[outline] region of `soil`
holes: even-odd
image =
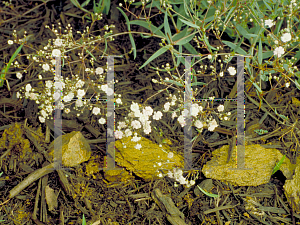
[[[6,76],[9,86],[4,81],[4,85],[0,90],[0,134],[16,123],[21,124],[23,130],[30,129],[36,134],[32,140],[25,132],[20,136],[12,135],[8,141],[14,143],[12,149],[8,149],[8,142],[5,148],[0,149],[0,172],[3,172],[0,178],[0,220],[2,224],[82,224],[83,213],[88,224],[231,224],[300,224],[300,215],[294,212],[287,201],[283,189],[285,178],[279,170],[271,178],[269,183],[255,187],[238,187],[216,180],[212,180],[212,193],[220,193],[220,199],[215,199],[200,192],[196,186],[207,180],[199,169],[196,184],[186,189],[183,185],[174,186],[174,180],[167,177],[146,182],[139,178],[122,182],[109,182],[104,179],[103,169],[106,145],[106,127],[99,124],[96,117],[84,112],[78,117],[74,114],[63,114],[62,131],[66,133],[79,130],[89,142],[92,150],[92,157],[99,170],[94,173],[87,173],[88,161],[66,170],[52,172],[35,181],[13,198],[9,198],[9,192],[30,174],[49,163],[38,147],[38,143],[46,150],[53,139],[53,120],[48,120],[44,123],[40,123],[37,113],[39,109],[35,101],[16,98],[16,92],[29,83],[37,83],[36,68],[31,67],[32,71],[28,71],[23,79],[16,79],[13,67]],[[31,47],[38,49],[46,44],[48,39],[54,37],[44,25],[70,24],[74,31],[83,31],[89,25],[83,11],[73,5],[69,0],[53,1],[31,1],[15,0],[11,6],[0,9],[0,37],[1,69],[7,63],[17,47],[7,46],[7,41],[13,39],[13,29],[21,36],[27,31],[27,36],[34,35],[27,42],[27,47],[20,53],[25,54],[32,52]],[[149,98],[148,104],[154,108],[164,103],[167,96],[166,92],[156,95],[159,89],[165,89],[164,85],[154,85],[152,79],[157,77],[156,72],[151,67],[164,65],[169,62],[168,52],[142,69],[138,69],[159,47],[160,40],[156,38],[143,38],[137,34],[133,34],[137,50],[136,60],[130,52],[131,44],[128,34],[116,36],[114,41],[108,42],[107,55],[123,55],[123,58],[114,58],[116,83],[114,92],[121,93],[124,105],[128,107],[131,102],[144,102]],[[247,94],[253,101],[246,97],[246,130],[249,144],[257,144],[276,143],[280,151],[294,163],[299,153],[299,146],[296,141],[300,134],[292,132],[300,128],[298,121],[299,113],[299,105],[291,104],[293,97],[300,97],[299,92],[296,88],[263,87],[263,95],[270,105],[280,105],[285,110],[280,113],[290,118],[290,124],[294,124],[294,128],[280,124],[270,116],[264,117],[269,108],[266,104],[260,104],[254,88],[250,82],[246,82],[245,89]],[[235,124],[222,124],[223,129],[213,132],[204,130],[193,147],[193,168],[200,168],[211,159],[211,152],[223,145],[230,143]],[[103,19],[95,22],[92,31],[96,31],[107,24],[115,24],[114,33],[128,32],[125,18],[116,12],[114,7],[122,1],[113,0],[110,14],[103,15]],[[211,77],[203,76],[202,81],[210,84],[201,91],[200,95],[205,96],[212,88],[217,98],[227,97],[236,82],[231,76],[211,83]],[[178,152],[183,152],[183,131],[179,126],[174,128],[175,136],[163,123],[170,124],[172,120],[167,119],[162,123],[155,124],[163,130],[164,136],[174,143],[171,147]],[[280,131],[267,136],[254,134],[250,127],[260,121],[260,125],[257,129],[272,131],[282,127]],[[245,199],[252,199],[266,207],[264,212],[255,212]],[[45,191],[51,193],[52,198],[57,199],[57,207],[48,207]],[[153,131],[147,138],[155,142],[163,140],[158,131]],[[96,57],[100,57],[105,46],[102,42],[93,53]],[[139,12],[133,5],[130,9],[134,14],[126,13],[131,22]],[[164,16],[159,14],[153,20],[153,24],[161,24]],[[45,141],[46,125],[48,125],[51,134],[49,143]],[[133,24],[130,30],[141,32],[147,30]],[[229,102],[227,107],[232,109],[236,107],[235,102]],[[106,59],[97,62],[98,66],[105,66]],[[23,57],[20,63],[25,66],[29,61]],[[92,1],[85,8],[92,11]],[[62,75],[68,74],[68,70],[62,69]],[[271,210],[267,207],[276,207],[278,211]],[[118,111],[116,115],[122,117],[122,112]],[[61,179],[67,179],[68,187]],[[236,67],[236,61],[232,60],[231,64]],[[215,43],[219,40],[210,40]],[[45,80],[51,78],[50,74]],[[203,50],[202,54],[208,53]]]

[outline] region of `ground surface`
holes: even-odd
[[[17,151],[15,146],[9,153],[5,148],[0,150],[1,164],[0,191],[1,195],[0,216],[1,224],[81,224],[83,213],[89,225],[97,221],[101,224],[168,224],[166,213],[154,199],[152,194],[156,187],[165,195],[169,196],[184,216],[186,224],[299,224],[300,217],[293,214],[287,202],[283,192],[284,177],[279,172],[272,177],[269,183],[258,187],[234,187],[213,179],[213,194],[217,189],[222,195],[218,202],[203,194],[196,195],[195,186],[186,189],[181,185],[174,187],[174,181],[168,178],[164,178],[150,182],[145,182],[138,178],[134,181],[115,183],[109,183],[103,180],[103,170],[93,175],[85,175],[87,161],[65,172],[73,195],[66,192],[61,183],[57,172],[51,173],[32,183],[16,197],[7,201],[9,191],[32,172],[42,167],[47,161],[37,149],[32,140],[24,132],[23,137],[29,139],[32,152],[28,152],[21,159],[20,154],[24,149]],[[25,1],[19,0],[11,7],[0,9],[0,34],[1,68],[17,48],[6,45],[7,41],[13,38],[13,29],[22,37],[24,30],[29,35],[33,34],[23,54],[30,53],[30,47],[40,48],[41,43],[46,44],[48,39],[54,36],[43,26],[52,24],[56,26],[59,22],[64,25],[71,24],[74,30],[83,31],[87,23],[82,20],[83,12],[68,1],[61,1],[60,5],[53,1],[49,1],[45,4],[40,1]],[[157,93],[163,87],[153,86],[151,79],[157,75],[150,67],[141,70],[137,69],[159,48],[156,39],[143,39],[139,35],[135,35],[137,47],[137,57],[134,61],[132,54],[128,54],[131,47],[128,35],[123,35],[108,44],[107,54],[125,56],[121,58],[115,58],[115,75],[119,82],[115,87],[117,92],[121,92],[123,100],[128,102],[132,101],[141,102]],[[40,124],[37,115],[37,106],[33,101],[19,100],[15,98],[14,93],[29,82],[34,83],[34,67],[31,73],[27,73],[21,81],[15,77],[15,72],[7,75],[10,87],[10,91],[5,83],[0,90],[0,133],[16,122],[35,130]],[[105,154],[105,127],[98,124],[96,119],[91,116],[84,122],[75,118],[69,118],[69,125],[63,126],[63,131],[68,133],[79,129],[88,140],[97,139],[91,146],[96,163],[101,167]],[[193,164],[200,169],[211,157],[211,152],[227,143],[230,136],[223,133],[204,131],[193,149],[194,155]],[[286,108],[285,113],[298,128],[299,106],[291,105],[292,97],[299,97],[298,89],[278,88],[273,90],[265,86],[264,94],[270,105],[279,104]],[[278,149],[293,161],[297,156],[295,149],[295,136],[283,135],[290,131],[289,127],[282,125],[282,130],[261,138],[253,138],[249,143],[263,144],[276,141],[282,147]],[[253,98],[253,102],[246,98],[246,127],[247,135],[252,135],[250,127],[256,124],[266,113],[261,109],[269,107],[263,103],[260,108],[254,87],[246,82],[246,93]],[[281,214],[265,211],[263,215],[252,214],[244,198],[252,198],[264,205],[282,209],[286,212]],[[94,31],[113,22],[116,26],[115,31],[119,33],[127,31],[127,26],[121,16],[109,15],[94,24]],[[216,97],[223,97],[229,93],[235,82],[231,77],[213,85],[209,88],[216,87]],[[54,189],[58,199],[58,207],[51,211],[48,210],[44,192],[47,185]],[[257,129],[273,131],[281,127],[271,117],[267,117]],[[183,150],[183,141],[180,135],[175,136],[167,129],[163,128],[165,137],[177,142],[177,146],[171,146],[179,152]],[[155,108],[165,96],[161,95],[148,101]],[[168,63],[165,57],[160,57],[154,62],[159,65]],[[96,131],[97,137],[85,126],[88,122]],[[200,172],[196,185],[206,179]],[[153,141],[157,141],[158,134],[146,137]],[[41,124],[41,133],[46,133],[46,126]],[[231,124],[224,128],[232,131],[235,126]],[[99,61],[98,66],[104,66],[106,61]],[[41,145],[45,148],[49,145],[41,141]],[[233,108],[236,106],[231,102],[228,107]],[[96,50],[94,54],[98,56],[102,54]],[[133,31],[138,30],[137,26],[132,26]],[[158,17],[156,21],[159,25],[161,18]],[[178,134],[183,134],[177,126]],[[203,89],[203,94],[210,89]],[[104,49],[103,43],[98,47]],[[24,58],[23,65],[28,63]],[[127,13],[130,19],[135,19]],[[203,80],[209,82],[209,77]],[[280,143],[277,139],[282,136]],[[14,136],[10,137],[13,143]]]

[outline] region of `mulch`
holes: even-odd
[[[38,144],[26,131],[23,136],[29,140],[32,151],[23,158],[13,149],[0,149],[0,159],[2,175],[0,179],[1,202],[0,207],[0,220],[2,224],[82,224],[82,216],[84,215],[89,224],[226,224],[300,224],[300,215],[295,213],[289,205],[283,191],[284,177],[280,171],[273,175],[269,183],[255,187],[235,187],[217,180],[211,180],[212,193],[219,194],[221,198],[212,198],[200,192],[197,186],[208,180],[200,171],[195,185],[186,189],[182,185],[174,186],[174,180],[167,177],[146,182],[139,178],[125,182],[108,183],[103,177],[103,169],[92,175],[86,173],[88,161],[68,170],[54,171],[33,182],[25,189],[13,198],[9,199],[9,192],[31,173],[43,167],[48,163],[43,151],[48,148],[49,143]],[[53,24],[57,25],[59,21],[63,26],[69,24],[76,30],[82,31],[89,24],[81,18],[85,14],[69,1],[38,1],[30,1],[16,0],[12,6],[0,9],[1,20],[0,25],[0,43],[5,43],[13,38],[12,34],[15,29],[21,38],[25,30],[29,36],[33,33],[34,37],[27,41],[28,46],[38,48],[41,44],[45,44],[49,38],[53,38],[53,34],[43,27]],[[107,53],[113,55],[124,55],[124,58],[115,58],[115,75],[118,82],[115,86],[115,93],[122,93],[123,102],[143,102],[165,86],[153,84],[151,80],[156,77],[155,71],[149,66],[145,69],[138,69],[159,47],[160,40],[142,38],[138,35],[134,35],[137,45],[137,57],[134,61],[132,54],[128,53],[131,47],[128,35],[123,35],[108,43]],[[5,85],[0,90],[0,133],[15,123],[21,123],[25,129],[33,130],[40,126],[42,132],[46,134],[46,123],[53,133],[53,120],[48,120],[42,125],[37,118],[38,106],[33,100],[16,99],[15,95],[17,91],[28,83],[35,83],[34,74],[38,68],[31,67],[32,72],[28,72],[24,80],[16,79],[14,71],[7,74],[10,89]],[[283,124],[279,132],[277,121],[270,117],[267,104],[259,105],[255,89],[247,82],[245,86],[250,98],[246,98],[246,125],[259,122],[270,131],[278,131],[261,136],[252,136],[248,138],[249,143],[258,144],[275,141],[281,137],[283,142],[278,142],[279,148],[294,164],[299,148],[294,141],[293,130]],[[106,144],[106,128],[98,123],[96,119],[87,112],[82,112],[82,116],[63,115],[63,132],[81,131],[90,144],[93,158],[99,167],[104,164]],[[201,168],[211,157],[212,151],[231,142],[231,134],[234,124],[222,124],[224,129],[217,132],[204,131],[193,149],[193,168]],[[295,128],[300,128],[297,122],[299,111],[293,104],[287,104],[295,97],[299,97],[295,90],[284,88],[273,90],[269,87],[264,87],[264,94],[270,105],[279,104],[285,109],[281,114],[288,115]],[[127,32],[127,25],[123,19],[110,15],[103,15],[103,20],[97,21],[94,26],[95,31],[106,24],[115,23],[117,32]],[[179,143],[175,146],[171,146],[179,152],[183,150],[183,132],[180,127],[176,127],[176,137],[168,129],[164,129],[162,124],[159,124],[168,138]],[[232,87],[234,87],[235,81],[229,78],[212,84],[202,91],[204,95],[209,88],[224,88],[223,92],[216,91],[216,95],[220,93],[229,94]],[[54,190],[58,200],[58,207],[50,211],[47,206],[45,193],[46,185]],[[0,67],[4,66],[17,47],[3,44],[0,49],[1,58]],[[162,99],[167,98],[163,94],[148,101],[154,108],[162,104]],[[165,57],[160,57],[154,62],[159,65],[168,63]],[[154,132],[146,138],[156,141],[161,136]],[[158,15],[154,22],[161,23],[162,18]],[[142,31],[136,26],[132,26],[132,31]],[[23,49],[26,54],[31,52],[31,48]],[[204,77],[204,82],[210,82],[210,77]],[[99,57],[102,53],[95,51],[94,55]],[[235,108],[234,103],[230,103],[228,108]],[[26,59],[22,59],[22,65],[27,65]],[[104,60],[98,64],[103,67],[106,61]],[[118,5],[119,1],[114,0],[112,5]],[[130,20],[135,18],[127,12]],[[137,9],[131,8],[136,15]],[[90,3],[86,9],[92,9]],[[103,42],[98,48],[103,48]],[[63,76],[68,71],[62,71]],[[122,112],[116,113],[122,117]],[[165,121],[168,125],[171,121]]]

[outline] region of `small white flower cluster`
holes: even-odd
[[[98,91],[93,95],[97,100],[107,97],[101,93],[103,92],[109,96],[114,94],[113,89],[109,88],[107,84],[103,84],[105,81],[104,69],[100,66],[94,69],[94,64],[93,57],[91,57],[90,62],[93,68],[85,68],[86,76],[98,76],[95,82],[89,79],[79,78],[79,75],[73,75],[72,70],[71,73],[72,77],[68,77],[63,74],[61,80],[56,80],[54,81],[48,80],[44,83],[40,81],[36,87],[32,88],[31,84],[27,84],[26,87],[21,88],[16,94],[19,99],[23,97],[35,100],[41,110],[39,113],[39,118],[40,122],[44,123],[46,119],[53,118],[52,114],[54,109],[54,102],[60,99],[63,101],[55,107],[57,107],[64,110],[65,113],[70,113],[70,107],[75,101],[75,110],[77,110],[77,117],[83,111],[78,108],[85,106],[90,101],[82,99],[85,97],[87,98],[88,88]],[[37,75],[39,79],[48,78],[50,73],[52,78],[55,71],[56,57],[61,57],[65,60],[69,58],[64,54],[71,48],[78,48],[78,43],[74,40],[72,28],[69,23],[64,31],[62,31],[61,23],[58,23],[59,29],[55,29],[53,24],[51,30],[48,25],[47,27],[55,34],[56,38],[48,40],[48,44],[41,50],[37,50],[36,54],[27,55],[27,59],[37,63],[42,69],[41,74]],[[84,42],[85,48],[92,47],[99,40],[103,41],[101,36],[91,37],[88,26],[81,36],[81,38]],[[89,105],[89,109],[92,110],[94,115],[100,115],[100,108]],[[87,56],[79,50],[74,50],[74,54],[79,56],[80,60]],[[122,104],[119,94],[116,100],[116,104]],[[22,73],[17,71],[16,76],[20,80],[22,77]],[[103,118],[100,118],[98,123],[103,124],[107,121]],[[19,68],[18,60],[15,60],[15,67]],[[105,25],[106,30],[112,26]],[[9,40],[8,43],[13,45],[13,41]],[[14,37],[17,38],[15,30],[14,32]],[[28,71],[24,70],[25,74]]]
[[[125,119],[127,123],[123,122],[119,122],[118,130],[115,132],[115,136],[117,139],[121,139],[124,135],[127,137],[132,135],[132,130],[135,129],[135,130],[140,129],[143,127],[143,131],[146,135],[147,134],[151,133],[151,121],[149,121],[151,115],[153,120],[159,120],[161,119],[163,115],[161,111],[159,111],[153,112],[153,109],[149,106],[143,107],[141,112],[140,107],[138,103],[133,102],[130,107],[131,111],[129,114],[130,122],[126,117]],[[127,128],[124,132],[120,130],[124,128]]]
[[[195,180],[192,180],[188,181],[183,175],[183,171],[180,169],[174,168],[173,171],[168,171],[167,175],[169,175],[167,176],[176,180],[176,181],[183,185],[186,185],[186,187],[189,187],[195,184]],[[175,181],[174,187],[178,186],[176,182]]]

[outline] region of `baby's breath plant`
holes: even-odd
[[[138,2],[126,1],[124,5],[120,4],[120,11],[126,10],[130,11],[129,5],[141,6],[140,14],[136,15],[136,20],[128,21],[126,14],[122,13],[127,21],[128,29],[134,24],[150,30],[149,36],[142,32],[142,37],[148,38],[152,37],[161,39],[160,47],[139,69],[149,67],[157,71],[157,78],[151,79],[154,85],[166,86],[157,93],[150,97],[141,105],[133,103],[128,117],[120,123],[116,132],[118,138],[129,136],[136,130],[141,135],[148,135],[151,131],[151,127],[155,126],[156,120],[176,119],[183,129],[185,125],[184,92],[186,83],[182,66],[185,62],[183,56],[198,55],[192,58],[191,66],[192,86],[192,97],[193,101],[191,111],[193,126],[200,134],[204,128],[213,131],[219,126],[220,121],[234,120],[234,111],[225,111],[224,103],[206,101],[215,99],[215,93],[220,95],[221,90],[208,90],[213,86],[219,86],[224,77],[232,81],[236,80],[237,71],[234,57],[238,55],[245,57],[245,77],[256,90],[259,100],[265,101],[263,97],[266,81],[273,88],[300,88],[300,73],[297,64],[300,58],[299,30],[300,26],[295,15],[299,15],[300,4],[294,0],[289,0],[277,2],[267,0],[263,1],[246,1],[242,2],[236,1],[179,1],[157,0],[147,1],[142,0]],[[161,101],[161,106],[156,108],[156,113],[152,108],[146,112],[147,101],[152,98],[160,96],[166,92],[168,97],[165,101]],[[170,60],[164,65],[155,66],[155,60],[163,55],[166,60],[169,52]],[[150,20],[161,13],[161,24],[154,25]],[[153,7],[159,9],[159,14],[150,14]],[[271,107],[277,115],[285,120],[286,118]],[[222,37],[225,33],[230,37],[226,40]],[[135,45],[131,39],[133,50]],[[198,103],[196,99],[202,99]],[[175,126],[169,131],[174,130]]]
[[[178,91],[177,98],[179,102],[177,109],[173,113],[172,118],[178,116],[178,122],[184,127],[184,111],[181,111],[181,115],[177,115],[178,109],[183,110],[184,75],[180,75],[179,68],[180,63],[184,63],[183,57],[173,57],[183,53],[182,45],[192,54],[200,56],[198,62],[192,57],[192,76],[196,77],[210,76],[211,80],[207,83],[196,81],[192,83],[193,99],[197,98],[204,87],[198,87],[205,84],[207,87],[223,78],[225,73],[231,76],[236,76],[236,68],[229,64],[235,55],[245,56],[246,76],[257,91],[260,100],[263,90],[264,82],[269,82],[272,87],[272,78],[277,83],[274,87],[290,87],[291,82],[300,90],[298,69],[296,65],[300,58],[299,41],[299,25],[294,15],[299,15],[299,4],[294,0],[275,3],[271,1],[252,1],[241,3],[234,1],[223,2],[219,1],[164,1],[153,0],[136,2],[131,1],[119,6],[128,11],[130,5],[140,5],[142,9],[136,20],[131,21],[128,23],[138,25],[150,30],[154,37],[158,37],[162,40],[160,44],[161,48],[146,61],[140,69],[144,67],[161,55],[165,54],[169,50],[171,54],[170,62],[161,69],[154,67],[160,80],[152,79],[153,83],[168,86],[161,91],[167,91],[173,88]],[[151,7],[157,7],[164,16],[161,26],[155,26],[150,22]],[[209,124],[210,130],[217,126],[213,118],[208,116],[207,121],[194,121],[194,125]],[[222,35],[225,33],[237,39],[233,42],[222,40]],[[211,40],[219,40],[219,45],[213,45]],[[216,37],[210,39],[206,36],[208,32]],[[198,103],[194,103],[192,110],[196,111]],[[209,62],[214,65],[209,66],[201,62]],[[229,119],[225,114],[220,118]],[[160,71],[167,74],[161,76]],[[275,115],[283,116],[275,111]],[[143,12],[145,18],[140,18]],[[203,48],[207,53],[203,54]],[[201,70],[196,70],[197,66]]]
[[[105,31],[104,36],[94,36],[90,34],[90,28],[87,26],[83,33],[78,31],[75,33],[81,37],[77,40],[70,24],[64,30],[59,23],[57,30],[53,24],[52,28],[46,25],[46,28],[53,32],[56,38],[48,40],[48,44],[31,54],[26,55],[27,60],[32,64],[37,65],[41,68],[37,77],[37,83],[32,82],[28,83],[15,94],[19,98],[27,98],[33,100],[37,103],[39,108],[38,117],[40,122],[44,123],[46,119],[53,119],[54,102],[61,98],[61,104],[57,107],[63,110],[67,114],[73,111],[77,112],[78,117],[83,111],[82,109],[86,107],[93,112],[94,115],[102,115],[103,117],[99,119],[99,123],[103,124],[106,105],[101,103],[101,101],[94,102],[94,104],[89,101],[92,97],[97,100],[105,99],[106,95],[110,95],[114,94],[112,89],[108,88],[105,76],[107,69],[106,63],[100,63],[92,53],[105,39],[109,39],[108,35],[113,32],[106,32],[111,26],[106,25],[102,30]],[[55,75],[55,66],[56,62],[55,57],[61,57],[62,63],[62,75],[60,80]],[[28,67],[22,71],[17,72],[17,76],[20,80],[23,77],[21,72],[27,73]],[[96,104],[101,106],[102,110],[95,106]],[[20,68],[16,62],[15,67]]]

